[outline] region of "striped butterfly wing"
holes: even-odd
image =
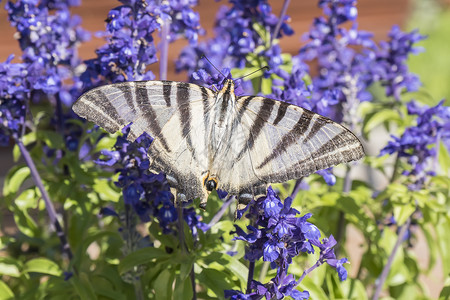
[[[364,154],[362,145],[356,136],[350,131],[341,125],[327,118],[297,106],[263,97],[245,96],[237,99],[236,109],[241,112],[238,130],[234,133],[237,140],[243,140],[239,150],[235,151],[234,156],[236,160],[232,170],[221,170],[220,174],[226,182],[230,190],[239,190],[241,195],[247,193],[253,196],[264,194],[268,183],[276,183],[307,176],[315,172],[338,164],[360,159]]]
[[[206,169],[205,160],[201,158],[205,155],[208,146],[205,124],[209,109],[214,101],[214,94],[210,89],[193,84],[169,81],[142,81],[140,82],[126,82],[107,85],[98,87],[83,94],[73,106],[73,110],[81,117],[93,122],[111,133],[117,132],[131,123],[128,140],[133,141],[145,131],[155,139],[149,148],[150,168],[156,172],[165,172],[171,186],[176,186],[178,192],[184,194],[189,200],[202,195],[201,172]]]

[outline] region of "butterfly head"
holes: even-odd
[[[217,189],[218,185],[218,178],[214,176],[210,175],[209,171],[203,178],[203,186],[205,194],[204,201],[201,202],[199,206],[201,207],[199,208],[205,209],[206,205],[206,200],[211,192],[216,189]]]
[[[235,90],[235,82],[231,79],[225,79],[223,83],[223,86],[219,93],[220,94],[234,94]]]

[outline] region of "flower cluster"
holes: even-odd
[[[194,12],[192,8],[198,4],[198,0],[172,0],[170,1],[163,1],[160,8],[162,19],[170,21],[170,41],[174,41],[180,37],[185,37],[189,41],[191,45],[195,45],[197,43],[199,35],[203,35],[205,30],[200,27],[200,18],[198,13]],[[157,5],[156,3],[152,5]]]
[[[86,71],[82,74],[81,79],[87,89],[98,85],[103,82],[122,82],[128,80],[152,80],[156,76],[150,71],[146,71],[147,66],[156,62],[156,50],[152,34],[161,27],[157,20],[147,9],[146,2],[132,0],[128,1],[122,1],[123,5],[115,8],[110,11],[106,20],[106,31],[103,35],[107,37],[107,43],[96,51],[98,57],[85,62],[87,67]]]
[[[129,131],[129,126],[123,129],[124,136],[118,137],[114,151],[102,150],[102,158],[95,161],[97,164],[115,168],[115,171],[119,173],[119,178],[116,185],[122,189],[124,203],[131,206],[139,217],[144,222],[148,222],[155,218],[157,219],[163,232],[167,234],[174,231],[178,217],[177,211],[173,204],[173,198],[164,174],[154,174],[149,171],[149,160],[147,152],[152,140],[148,135],[144,134],[132,143],[125,139]],[[204,224],[200,222],[199,218],[193,209],[184,209],[183,215],[186,221],[194,233],[200,228],[204,228]]]
[[[232,5],[230,8],[226,7],[221,7],[216,18],[215,37],[195,47],[189,46],[184,49],[179,58],[176,65],[178,71],[187,70],[190,75],[199,68],[203,68],[212,73],[212,67],[199,59],[204,54],[211,60],[214,65],[231,67],[244,68],[248,62],[248,55],[253,54],[265,59],[271,69],[277,70],[278,65],[282,64],[281,51],[278,45],[271,46],[271,41],[266,38],[265,33],[272,34],[277,34],[276,38],[280,37],[284,34],[289,35],[293,33],[292,29],[287,23],[289,17],[285,17],[281,21],[271,12],[271,8],[266,0],[259,0],[257,1],[230,1]],[[280,23],[280,29],[278,33],[274,33],[278,23]],[[257,25],[260,26],[259,32],[252,28]]]
[[[371,34],[358,30],[355,20],[357,16],[356,1],[350,0],[342,1],[320,1],[319,6],[323,9],[325,17],[316,17],[308,36],[310,40],[300,51],[299,58],[305,61],[317,60],[318,74],[313,80],[313,91],[311,95],[309,107],[316,112],[328,116],[337,121],[344,121],[350,125],[357,123],[355,119],[355,109],[361,101],[370,100],[370,95],[366,90],[372,81],[368,68],[373,55],[371,55],[374,45]],[[344,112],[340,113],[336,108],[338,103],[343,104]],[[349,30],[344,27],[348,21],[352,23]],[[353,46],[359,46],[364,51],[356,51]],[[296,88],[288,86],[284,89]],[[344,116],[348,118],[343,120]]]
[[[251,207],[247,216],[255,219],[253,223],[247,227],[249,234],[236,225],[237,240],[242,240],[248,243],[245,259],[254,262],[261,258],[265,261],[270,262],[272,268],[277,268],[277,275],[267,285],[254,281],[252,291],[246,296],[264,296],[268,299],[275,298],[280,299],[284,296],[290,296],[296,299],[307,299],[310,295],[306,292],[301,293],[294,288],[300,283],[287,273],[289,265],[292,263],[292,259],[302,253],[314,253],[317,246],[320,250],[320,256],[317,266],[325,262],[337,269],[340,279],[345,280],[348,274],[342,265],[347,259],[337,260],[334,254],[333,247],[337,244],[333,237],[320,241],[321,234],[317,227],[307,221],[312,215],[308,213],[301,217],[296,216],[300,213],[291,207],[292,199],[287,197],[283,203],[270,186],[265,197],[258,199]],[[238,291],[230,291],[228,296],[241,295]],[[261,299],[257,297],[253,299]]]
[[[28,79],[30,88],[45,95],[55,95],[68,105],[72,103],[72,97],[71,92],[78,93],[78,91],[73,91],[71,87],[62,82],[68,78],[72,78],[73,73],[81,63],[77,55],[77,46],[90,38],[90,34],[80,27],[81,19],[77,16],[72,16],[69,10],[71,6],[76,5],[78,1],[45,1],[31,0],[27,1],[7,2],[6,7],[11,25],[16,27],[17,31],[16,36],[23,52],[22,59],[24,63],[28,64]]]
[[[450,149],[450,107],[444,106],[442,101],[434,107],[420,106],[412,100],[407,106],[409,115],[417,115],[417,125],[406,128],[405,132],[400,137],[392,136],[392,141],[389,141],[388,145],[381,150],[380,155],[397,153],[399,157],[406,157],[411,169],[403,171],[403,175],[412,176],[414,183],[411,187],[417,189],[421,188],[427,177],[436,175],[437,166],[437,158],[438,152],[437,147],[441,141]]]
[[[119,82],[135,80],[151,80],[155,78],[153,72],[147,70],[147,66],[156,62],[157,60],[153,34],[160,29],[164,22],[170,24],[170,42],[184,35],[192,44],[196,43],[199,34],[204,33],[200,27],[198,14],[194,12],[191,7],[196,5],[197,1],[164,1],[160,3],[156,1],[128,0],[120,0],[124,5],[115,8],[110,11],[106,20],[106,31],[102,35],[107,37],[108,43],[97,50],[97,58],[86,61],[87,69],[82,78],[86,88],[98,85],[102,82]]]
[[[407,59],[410,54],[415,54],[420,53],[423,49],[420,47],[415,47],[414,44],[426,38],[425,36],[419,34],[417,30],[406,33],[401,31],[399,27],[394,25],[389,34],[390,41],[384,42],[380,42],[379,47],[376,52],[376,57],[371,67],[372,75],[376,81],[382,81],[386,88],[386,94],[389,96],[393,96],[396,100],[400,100],[400,95],[403,90],[410,91],[417,91],[421,84],[418,77],[410,72],[406,63]]]
[[[9,57],[6,62],[1,64],[1,89],[0,116],[2,123],[2,127],[0,131],[0,139],[2,145],[8,144],[9,136],[20,137],[18,133],[19,127],[23,128],[26,116],[27,106],[30,100],[35,101],[53,99],[57,102],[57,111],[51,122],[62,130],[65,119],[62,109],[62,104],[71,105],[74,97],[79,95],[79,91],[76,85],[76,77],[74,73],[81,64],[77,54],[77,48],[79,44],[89,39],[89,34],[80,27],[80,17],[70,15],[69,7],[78,4],[78,1],[44,1],[30,0],[26,1],[7,2],[6,7],[10,23],[17,29],[15,36],[18,40],[22,51],[22,63],[12,63],[13,56]],[[69,78],[74,79],[73,86],[63,82]]]
[[[26,79],[28,73],[26,64],[16,63],[18,64],[10,63],[14,57],[12,54],[5,62],[0,64],[0,146],[8,146],[10,135],[17,139],[20,131],[24,125],[24,121],[26,117],[26,104],[29,96]]]

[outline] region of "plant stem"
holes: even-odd
[[[67,257],[72,261],[73,255],[62,227],[57,218],[56,211],[44,186],[40,176],[30,154],[24,145],[21,139],[16,139],[16,144],[17,144],[26,163],[30,170],[31,175],[36,185],[40,191],[42,198],[43,198],[50,221],[53,225],[61,243],[63,252],[66,253]],[[74,271],[76,274],[76,270],[74,267]]]
[[[398,175],[397,172],[398,174],[398,170],[400,163],[400,161],[398,153],[397,152],[395,160],[394,167],[391,177],[390,182],[392,183],[397,179]]]
[[[179,234],[178,235],[181,249],[183,254],[187,254],[189,252],[188,251],[185,244],[184,227],[183,220],[184,222],[183,212],[183,208],[180,202],[177,206],[178,218],[178,230]]]
[[[308,274],[321,265],[322,265],[323,262],[320,260],[318,260],[313,266],[303,272],[302,276],[297,280],[296,285],[300,284],[300,283],[306,276]]]
[[[167,80],[168,58],[169,35],[170,29],[170,20],[168,19],[163,19],[163,23],[161,27],[161,34],[160,55],[160,80]]]
[[[213,226],[221,219],[224,214],[226,210],[233,201],[235,197],[233,196],[228,196],[226,200],[223,204],[222,206],[216,214],[210,221],[207,226],[209,230],[212,226]]]
[[[255,262],[251,262],[250,260],[248,270],[249,270],[248,274],[247,287],[246,293],[250,293],[251,291],[250,284],[251,286],[251,281],[253,280],[254,274]]]
[[[301,188],[301,183],[303,179],[304,178],[299,178],[301,179],[297,179],[296,181],[292,192],[290,198],[295,199],[296,195],[297,195]]]
[[[196,286],[195,281],[195,276],[194,267],[192,267],[190,274],[191,285],[193,289],[193,295],[192,299],[195,300],[197,299],[197,296],[195,286]]]
[[[183,208],[181,203],[178,203],[177,207],[178,217],[178,228],[179,234],[178,234],[180,245],[181,251],[183,255],[189,255],[189,252],[185,243],[184,226]],[[190,275],[191,285],[193,293],[193,298],[191,299],[197,299],[196,290],[195,279],[194,266],[193,264],[190,273]]]
[[[273,40],[277,38],[278,35],[285,16],[287,11],[287,9],[290,3],[290,0],[285,0],[283,4],[282,10],[281,10],[279,18],[278,23],[277,23],[273,33],[272,33],[270,41],[270,46],[272,46]]]
[[[144,297],[141,280],[140,277],[138,278],[133,280],[133,284],[135,292],[135,296],[137,300],[142,300],[146,299]]]
[[[344,240],[346,226],[345,213],[342,211],[340,211],[339,214],[337,230],[336,239],[337,243],[338,243],[336,248],[335,249],[335,253],[337,257],[338,255],[341,247],[340,242],[343,238]],[[343,190],[343,194],[346,195],[350,192],[351,188],[352,182],[350,175],[351,171],[351,167],[347,165],[344,179]]]
[[[399,231],[398,235],[397,240],[385,266],[384,267],[380,276],[377,280],[376,283],[375,287],[375,291],[373,295],[372,300],[376,300],[378,299],[383,287],[385,281],[388,275],[393,262],[395,256],[399,248],[403,241],[403,239],[407,229],[409,228],[411,221],[411,215],[407,220],[404,225],[402,225]]]

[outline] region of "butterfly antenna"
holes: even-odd
[[[225,79],[227,77],[212,63],[203,53],[200,58],[203,59],[203,58],[207,60],[212,67],[213,65],[213,68],[217,70]]]
[[[254,71],[239,78],[238,78],[234,80],[239,80],[249,76],[253,74],[262,70],[269,70],[271,69],[267,66],[263,66],[265,67],[262,67]]]

